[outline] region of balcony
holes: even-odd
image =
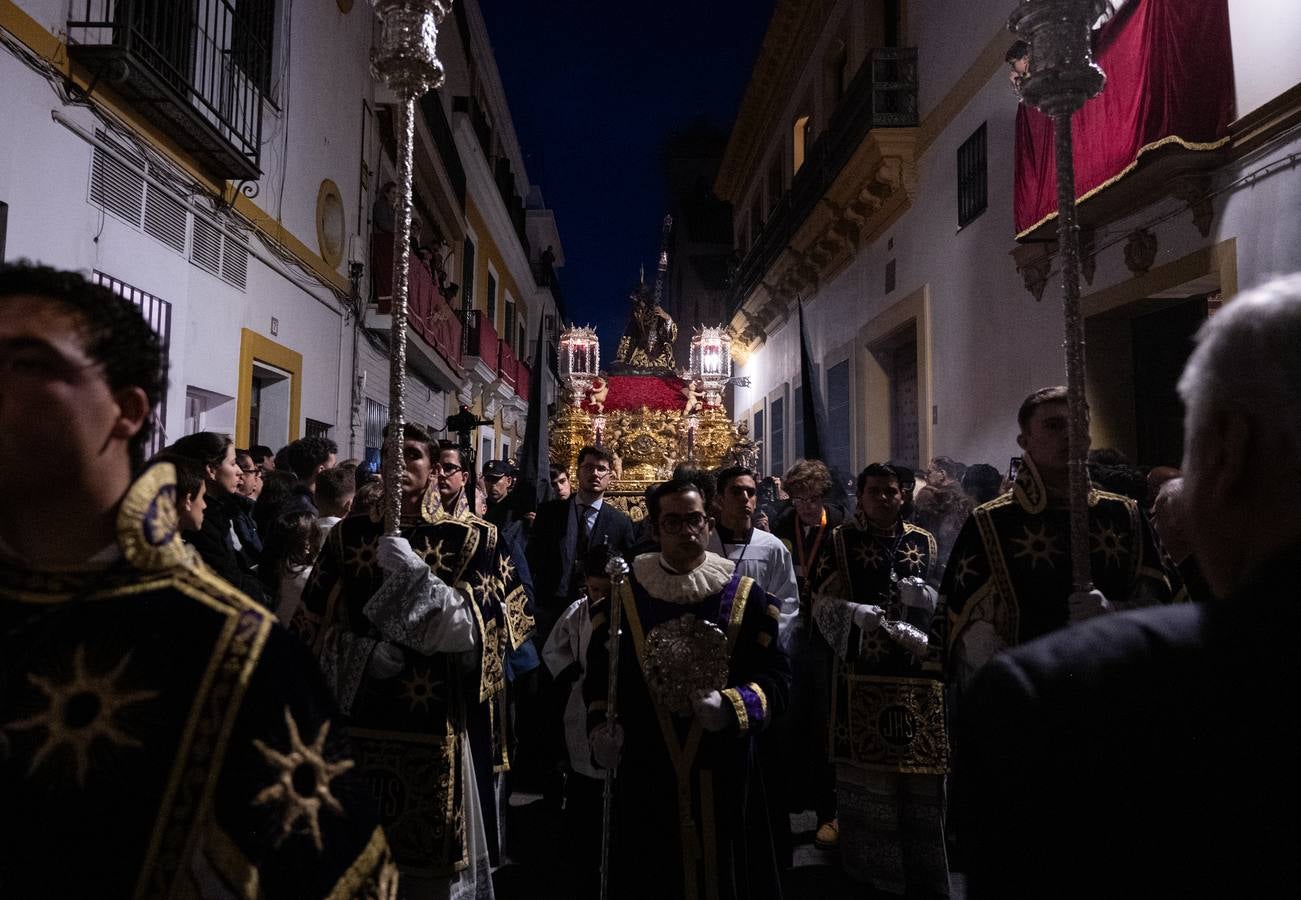
[[[519,363],[507,341],[503,339],[500,343],[498,354],[498,363],[497,370],[502,382],[513,390],[517,389]]]
[[[408,272],[408,328],[413,335],[419,338],[440,357],[447,370],[443,375],[459,372],[461,367],[462,325],[428,267],[421,260],[411,259]],[[387,318],[391,311],[393,260],[393,242],[391,234],[375,233],[372,242],[372,277],[377,301],[376,314]],[[370,323],[369,327],[385,327],[382,320]],[[447,381],[444,376],[438,381]]]
[[[484,110],[476,97],[463,95],[453,97],[453,111],[464,113],[469,116],[472,127],[476,135],[485,158],[492,159],[492,130]]]
[[[238,9],[235,0],[196,0],[185,4],[164,0],[73,0],[68,25],[69,57],[164,129],[170,138],[215,178],[236,180],[255,179],[260,175],[260,154],[262,99],[270,78],[273,23],[267,16],[251,17]]]
[[[531,374],[530,367],[521,361],[518,364],[518,372],[515,386],[516,394],[527,403],[530,395],[529,393],[531,385]]]
[[[1227,0],[1207,0],[1191,4],[1173,0],[1130,0],[1094,34],[1094,55],[1107,77],[1106,88],[1073,115],[1073,154],[1078,224],[1084,229],[1105,227],[1171,195],[1188,204],[1201,235],[1208,236],[1213,214],[1209,176],[1225,162],[1234,115],[1233,60]],[[1056,237],[1058,208],[1053,122],[1033,107],[1022,103],[1016,119],[1014,216],[1017,240],[1030,243],[1050,242]]]
[[[468,332],[464,357],[476,357],[496,377],[498,370],[498,355],[501,342],[493,325],[482,311],[471,310],[463,314],[467,320]],[[467,365],[471,361],[467,359]]]
[[[461,209],[464,210],[466,194],[466,174],[441,102],[436,93],[431,91],[425,94],[419,101],[420,110],[433,138],[440,157]]]
[[[832,191],[843,181],[842,173],[859,157],[876,129],[913,129],[917,124],[917,52],[915,48],[883,48],[871,50],[867,61],[858,71],[823,132],[806,155],[805,161],[793,178],[790,186],[771,212],[732,277],[727,307],[734,316],[757,288],[792,245],[802,243],[801,254],[817,254],[816,245],[823,242],[820,234],[809,235],[807,240],[797,241],[797,234],[803,234],[822,200],[849,211],[849,216],[827,226],[849,235],[858,225],[866,224],[883,204],[873,205],[873,197],[863,197],[859,190]],[[843,203],[834,203],[829,196],[834,193],[844,194]],[[873,162],[879,163],[892,154],[881,152]],[[857,209],[864,201],[868,208]]]

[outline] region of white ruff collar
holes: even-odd
[[[638,582],[655,599],[675,604],[693,604],[722,590],[732,577],[735,569],[735,563],[707,550],[703,562],[688,573],[673,573],[662,564],[659,552],[639,555],[633,562],[633,570]]]

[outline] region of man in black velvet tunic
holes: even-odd
[[[584,690],[594,757],[603,768],[618,764],[614,838],[614,895],[633,898],[771,898],[781,894],[762,783],[754,762],[754,735],[785,710],[789,687],[789,664],[776,639],[780,602],[734,570],[735,564],[706,550],[710,525],[701,491],[693,481],[677,477],[653,493],[648,510],[662,551],[639,556],[615,601],[622,603],[623,623],[619,645],[618,725],[609,730],[606,725],[611,610],[605,604],[594,610]]]

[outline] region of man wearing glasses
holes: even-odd
[[[683,473],[658,488],[650,497],[648,513],[661,550],[636,557],[626,585],[615,596],[625,618],[618,648],[619,684],[616,725],[606,727],[611,606],[607,601],[593,607],[584,688],[593,758],[603,768],[622,767],[616,786],[614,895],[623,898],[703,897],[764,899],[781,895],[762,782],[753,761],[753,738],[786,709],[790,667],[777,639],[780,602],[738,571],[735,563],[708,550],[712,521],[706,514],[704,494],[693,473]]]
[[[589,548],[605,543],[613,556],[622,555],[635,541],[633,524],[627,515],[604,501],[604,494],[614,482],[613,456],[605,448],[588,446],[579,451],[577,489],[568,500],[554,500],[544,504],[538,511],[530,536],[527,553],[538,601],[537,624],[540,642],[544,642],[557,618],[577,596],[582,584],[583,573],[576,573]]]

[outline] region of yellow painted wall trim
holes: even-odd
[[[255,361],[267,364],[290,373],[290,403],[288,436],[290,441],[297,439],[300,432],[301,393],[303,374],[303,358],[300,353],[246,328],[242,328],[236,406],[236,446],[248,447],[253,383],[253,366]]]
[[[96,84],[92,102],[130,129],[213,195],[222,197],[261,234],[279,244],[324,282],[344,292],[351,290],[348,280],[286,229],[281,222],[261,209],[248,198],[235,192],[233,186],[214,179],[198,166],[194,159],[136,109],[118,97],[108,85]],[[0,28],[8,32],[83,90],[90,85],[91,75],[69,61],[65,39],[48,31],[40,23],[11,0],[0,0]]]
[[[489,262],[492,262],[500,294],[493,326],[501,338],[499,322],[504,319],[504,292],[508,289],[516,303],[517,315],[523,305],[521,301],[523,296],[505,261],[504,257],[485,220],[471,199],[467,197],[465,208],[467,219],[476,236],[475,309],[486,310],[486,289]]]

